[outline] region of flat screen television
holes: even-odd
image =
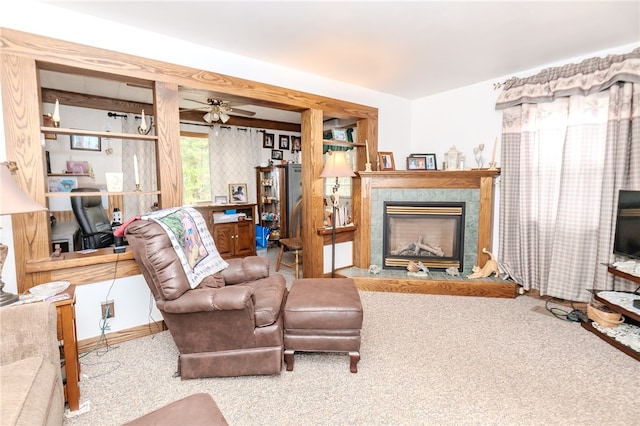
[[[636,191],[632,190],[620,190],[619,193],[616,222],[613,250],[614,254],[634,259],[640,259],[640,190]]]

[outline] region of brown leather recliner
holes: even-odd
[[[208,277],[195,289],[190,288],[187,278],[168,237],[160,225],[152,221],[136,220],[126,227],[126,236],[138,265],[154,297],[158,307],[179,351],[178,371],[182,379],[267,374],[279,374],[282,368],[283,356],[283,312],[287,294],[285,279],[281,274],[269,275],[269,258],[252,256],[241,259],[228,259],[229,267],[217,274]]]

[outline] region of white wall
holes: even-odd
[[[473,147],[485,142],[487,153],[491,150],[494,138],[499,135],[501,115],[492,108],[499,93],[492,90],[493,81],[480,83],[411,102],[401,98],[228,53],[215,50],[58,8],[52,5],[24,0],[12,3],[11,8],[4,8],[0,17],[0,26],[134,55],[221,73],[379,108],[379,151],[393,151],[397,169],[404,169],[406,155],[412,152],[436,152],[440,164],[444,153],[454,143],[470,160]],[[140,276],[115,281],[112,297],[115,301],[116,318],[111,321],[111,331],[126,329],[146,323],[149,302],[145,285]],[[106,282],[83,286],[78,292],[77,301],[79,339],[84,339],[100,335],[95,315],[99,310],[99,301],[106,297],[108,287]],[[10,218],[1,217],[0,241],[10,246],[10,253],[3,271],[7,291],[16,291],[11,225]],[[0,127],[0,159],[6,159],[4,130]]]

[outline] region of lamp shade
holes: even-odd
[[[47,209],[33,200],[26,194],[20,188],[15,181],[10,171],[5,163],[0,163],[0,215],[8,215],[20,213],[24,213],[47,210]]]
[[[329,151],[327,160],[325,165],[319,177],[327,178],[338,177],[351,177],[355,176],[355,174],[348,163],[345,152],[341,151]]]

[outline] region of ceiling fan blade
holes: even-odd
[[[207,111],[208,107],[199,107],[195,108],[181,109],[180,108],[179,113],[181,113],[193,111],[200,111],[204,112]]]
[[[235,108],[232,107],[230,111],[229,110],[229,114],[233,115],[234,114],[249,116],[253,116],[256,114],[255,112],[241,109]]]
[[[212,104],[205,102],[203,102],[199,100],[186,98],[183,100],[197,103],[204,105],[209,106]]]

